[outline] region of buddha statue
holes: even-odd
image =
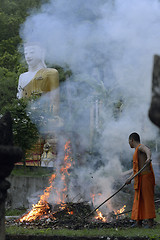
[[[17,98],[29,98],[33,96],[44,97],[46,96],[47,102],[45,106],[42,106],[47,108],[47,112],[49,108],[51,119],[48,120],[53,123],[58,126],[60,117],[59,119],[58,113],[59,109],[59,74],[57,70],[53,68],[47,68],[47,67],[44,61],[44,50],[41,46],[36,43],[32,43],[28,44],[24,44],[24,54],[26,62],[28,66],[28,71],[21,74],[19,78]],[[37,158],[38,162],[40,159],[38,158],[42,153],[40,149],[43,149],[41,142],[44,144],[44,139],[40,138],[39,139],[40,143],[38,143],[35,147],[40,146],[38,151]],[[55,134],[53,132],[51,137],[55,138]],[[41,109],[43,114],[44,109]],[[35,153],[33,153],[34,157],[35,160]],[[56,120],[56,124],[55,123]]]
[[[28,72],[22,73],[19,78],[18,86],[18,90],[17,97],[20,98],[24,97],[28,98],[36,95],[40,96],[50,92],[52,92],[51,96],[52,100],[51,99],[50,104],[53,104],[53,112],[57,112],[58,111],[59,99],[59,75],[57,70],[52,68],[47,68],[45,63],[44,60],[44,51],[41,46],[38,45],[33,43],[31,44],[25,44],[24,47],[24,53],[25,59],[28,65]]]

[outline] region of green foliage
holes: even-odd
[[[8,216],[16,216],[23,215],[26,211],[28,209],[22,208],[20,209],[10,209],[6,210],[5,215]]]
[[[8,67],[8,70],[12,71],[16,70],[14,69],[17,63],[18,59],[18,58],[17,54],[13,55],[7,52],[5,52],[1,58],[0,56],[0,65],[7,69]],[[13,73],[14,75],[14,72]]]
[[[45,167],[47,168],[36,166],[30,167],[32,166],[26,166],[25,170],[24,172],[24,167],[22,166],[15,166],[13,170],[12,171],[11,175],[16,176],[20,176],[35,177],[50,176],[53,174],[53,169],[51,168],[52,169]]]
[[[16,94],[17,90],[17,74],[14,72],[9,71],[7,68],[1,67],[0,68],[0,113],[4,112],[3,111],[3,107],[9,104],[14,99],[15,99]]]
[[[37,128],[32,122],[27,113],[26,112],[26,108],[28,104],[29,99],[14,99],[12,102],[4,107],[2,113],[3,114],[8,111],[10,111],[13,121],[13,130],[14,144],[21,147],[24,153],[26,152],[26,150],[31,148],[34,143],[36,143],[37,140],[39,136]]]
[[[60,83],[61,82],[63,82],[72,75],[72,71],[70,70],[68,66],[67,66],[65,70],[60,66],[56,66],[58,65],[52,67],[56,68],[59,74]]]
[[[11,38],[11,37],[19,35],[20,24],[22,24],[27,16],[28,16],[33,8],[35,10],[38,9],[43,2],[49,2],[46,0],[47,1],[35,0],[22,0],[24,1],[18,0],[0,0],[0,26],[1,32],[0,41],[3,40],[5,40]]]

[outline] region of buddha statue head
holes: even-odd
[[[45,53],[44,49],[37,43],[28,43],[24,45],[24,51],[25,59],[28,65],[28,70],[31,71],[36,71],[42,68],[46,68],[46,65],[44,61]]]

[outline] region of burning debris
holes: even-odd
[[[21,218],[15,221],[19,222],[24,223],[24,224],[30,222],[36,222],[40,220],[48,222],[56,223],[59,222],[79,222],[83,220],[87,213],[91,212],[91,207],[86,202],[72,203],[74,202],[69,202],[67,203],[63,203],[52,206],[48,204],[41,206],[39,205],[37,211],[41,213],[41,216],[36,213],[33,218],[33,214],[32,217],[32,219],[29,214],[25,215]],[[42,214],[43,211],[43,216]]]
[[[92,223],[96,224],[97,223],[101,224],[102,223],[107,224],[115,219],[121,218],[122,220],[123,216],[122,214],[119,218],[117,214],[122,213],[125,209],[126,206],[122,207],[120,210],[112,212],[105,216],[97,209],[93,213],[93,203],[92,205],[85,201],[82,201],[81,198],[76,202],[68,201],[68,183],[67,185],[68,178],[69,174],[70,176],[69,170],[74,164],[72,157],[71,146],[71,142],[67,141],[65,145],[65,155],[63,164],[61,164],[59,171],[57,170],[50,178],[49,183],[50,185],[44,191],[43,195],[40,196],[40,199],[37,204],[33,205],[31,210],[16,221],[15,220],[16,224],[28,226],[51,226],[55,228],[64,227],[75,228],[79,228]],[[62,186],[56,189],[57,177],[58,179],[58,186]],[[50,198],[54,197],[54,201]],[[54,194],[50,194],[54,192]],[[94,202],[94,196],[93,199]]]
[[[40,228],[38,229],[45,228],[59,229],[66,228],[71,229],[96,228],[125,227],[130,227],[133,223],[133,221],[129,219],[126,215],[123,215],[119,216],[113,211],[106,216],[104,217],[100,211],[99,210],[93,214],[93,215],[86,219],[85,217],[90,213],[92,209],[90,205],[86,202],[78,202],[76,203],[70,202],[63,204],[58,204],[54,206],[47,204],[46,203],[46,207],[45,211],[43,210],[44,214],[40,217],[34,217],[34,220],[28,217],[30,216],[28,214],[26,219],[26,215],[21,218],[17,220],[8,220],[6,224],[7,225],[14,225],[23,226],[29,228]],[[40,207],[41,211],[42,214],[42,209],[44,205]]]
[[[93,228],[91,227],[97,226],[97,224],[103,227],[109,226],[118,220],[122,220],[131,223],[132,221],[126,218],[126,215],[121,214],[125,209],[125,205],[120,209],[116,211],[113,211],[106,216],[102,216],[104,215],[98,210],[93,214],[92,212],[92,208],[90,204],[86,202],[78,202],[74,203],[72,202],[57,204],[53,206],[46,202],[42,205],[35,205],[33,209],[27,214],[26,214],[19,219],[15,221],[17,225],[18,224],[24,226],[32,226],[47,227],[60,228],[64,227],[66,228],[77,229],[87,227],[87,226]],[[87,215],[90,215],[90,218],[86,218]],[[92,213],[92,215],[89,214]]]
[[[114,212],[117,217],[122,214],[123,214],[124,210],[125,211],[126,206],[125,204],[122,208],[116,211],[114,211]]]
[[[102,214],[99,210],[95,212],[88,219],[84,218],[92,211],[92,207],[86,202],[77,202],[75,203],[71,202],[61,204],[57,204],[52,206],[46,202],[46,209],[42,211],[44,213],[41,217],[37,217],[33,220],[29,219],[24,220],[24,216],[18,220],[10,219],[6,221],[6,226],[22,226],[25,228],[33,229],[34,228],[42,229],[46,228],[55,229],[62,229],[64,228],[77,230],[78,229],[93,229],[97,228],[101,229],[112,228],[130,228],[135,222],[128,217],[128,211],[125,211],[125,204],[120,210],[110,212],[108,215],[104,216]],[[38,205],[42,212],[41,206],[44,209],[44,205],[42,206]],[[144,225],[148,223],[144,222]]]
[[[66,198],[68,190],[67,183],[67,176],[70,176],[69,169],[72,167],[73,163],[71,151],[71,142],[67,141],[65,145],[65,155],[63,164],[61,166],[59,172],[57,169],[57,172],[50,177],[49,182],[50,185],[44,191],[43,195],[40,196],[40,199],[37,204],[33,205],[31,210],[20,219],[18,220],[21,222],[25,221],[29,221],[30,222],[38,219],[45,218],[49,216],[54,214],[51,214],[51,206],[49,203],[49,199],[51,191],[54,191],[54,200],[57,204],[61,204],[61,208],[64,209],[65,203]],[[61,176],[60,177],[59,181],[61,186],[59,189],[55,187],[55,182],[59,176]]]

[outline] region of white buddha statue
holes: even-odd
[[[20,100],[20,98],[28,98],[35,95],[47,98],[46,105],[42,106],[47,108],[47,112],[49,108],[51,118],[48,120],[50,125],[59,126],[60,119],[58,115],[59,105],[59,74],[57,70],[53,68],[47,68],[44,59],[44,51],[41,46],[36,43],[29,44],[24,44],[24,51],[25,59],[28,65],[28,72],[25,72],[20,75],[18,85],[18,91],[17,96]],[[35,145],[39,156],[42,154],[41,151],[43,144],[43,140],[40,136],[39,142]],[[44,161],[47,166],[53,166],[52,160],[49,165]],[[50,153],[45,155],[53,160]],[[54,132],[51,132],[53,140],[55,137]],[[56,148],[56,143],[50,147]],[[33,151],[33,155],[35,158],[35,154]],[[42,108],[42,114],[44,111]],[[38,162],[39,160],[37,156]]]
[[[52,68],[47,68],[45,63],[44,60],[44,50],[38,44],[30,43],[32,44],[28,44],[24,45],[24,51],[25,59],[28,65],[28,72],[22,73],[19,78],[18,89],[17,97],[20,98],[25,97],[29,97],[35,95],[41,96],[42,95],[49,92],[53,92],[55,93],[51,95],[52,100],[49,102],[54,105],[52,109],[54,113],[58,111],[59,99],[59,75],[57,70]]]

